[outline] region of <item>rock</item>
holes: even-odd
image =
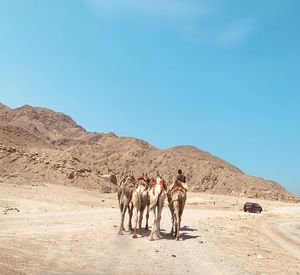
[[[74,179],[75,175],[75,172],[73,171],[67,176],[69,180],[70,179]]]

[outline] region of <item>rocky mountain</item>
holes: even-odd
[[[128,137],[119,137],[112,133],[92,133],[85,130],[67,115],[43,108],[38,108],[27,105],[16,109],[12,109],[0,103],[0,183],[22,183],[38,184],[42,182],[78,186],[83,188],[105,190],[111,186],[107,179],[107,173],[114,173],[119,180],[124,171],[131,171],[136,175],[147,173],[154,176],[158,170],[168,181],[175,176],[178,168],[183,169],[188,178],[188,184],[191,190],[195,191],[222,194],[290,201],[298,201],[297,197],[290,193],[278,183],[260,178],[246,175],[238,168],[219,158],[192,146],[178,146],[164,150],[160,150],[144,141]]]

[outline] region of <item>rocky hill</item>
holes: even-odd
[[[19,182],[34,184],[38,184],[42,182],[49,182],[54,184],[75,185],[83,188],[105,190],[111,186],[107,180],[107,173],[114,173],[119,180],[124,171],[132,171],[136,175],[147,173],[154,176],[157,170],[167,179],[171,179],[175,175],[178,168],[183,169],[188,178],[189,188],[194,191],[279,200],[294,201],[298,199],[277,183],[259,178],[246,175],[239,169],[223,160],[192,146],[178,146],[164,150],[160,150],[144,141],[127,137],[119,137],[112,133],[89,133],[68,116],[62,113],[58,113],[48,109],[32,107],[28,105],[18,108],[12,109],[0,103],[0,182],[4,183]]]

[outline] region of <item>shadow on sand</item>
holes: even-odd
[[[198,231],[197,229],[188,227],[189,226],[185,226],[181,228],[180,233],[180,239],[185,240],[198,238],[201,236],[199,235],[191,235],[186,232],[191,232]],[[169,240],[175,240],[175,237],[170,235],[170,233],[163,233],[163,238]]]
[[[181,231],[189,231],[193,232],[194,231],[198,231],[198,230],[194,228],[190,228],[189,226],[183,226],[181,229]]]
[[[201,236],[199,235],[191,235],[187,232],[193,232],[198,231],[197,229],[188,227],[189,226],[183,226],[180,231],[180,237],[183,241],[185,240],[198,238]],[[151,226],[148,230],[144,229],[143,227],[142,232],[143,235],[138,235],[138,238],[146,238],[150,236],[151,232]],[[162,232],[163,239],[171,240],[175,240],[175,237],[170,235],[170,233],[166,233],[166,230],[162,229],[161,230],[161,234]],[[132,235],[133,233],[133,232],[128,230],[124,232],[124,235]]]

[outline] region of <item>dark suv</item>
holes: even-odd
[[[262,211],[262,207],[257,203],[250,202],[246,202],[244,205],[244,212],[257,213],[261,213]]]

